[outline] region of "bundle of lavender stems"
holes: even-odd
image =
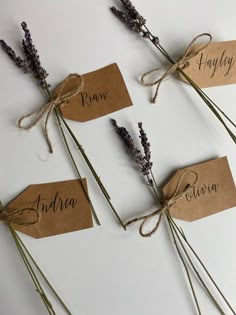
[[[46,70],[42,67],[38,53],[33,43],[31,35],[26,23],[23,21],[21,25],[25,35],[22,44],[23,51],[25,55],[25,59],[17,56],[13,49],[3,40],[0,40],[0,45],[5,53],[8,55],[15,65],[33,78],[45,96],[48,103],[53,100],[53,96],[50,90],[50,85],[46,80],[48,74]],[[68,154],[86,196],[90,204],[93,215],[97,224],[100,225],[100,222],[97,216],[92,203],[85,187],[83,183],[81,174],[76,163],[68,142],[67,137],[69,134],[72,141],[81,154],[87,166],[91,172],[101,191],[117,219],[123,228],[125,228],[112,203],[109,195],[96,172],[84,150],[62,115],[59,108],[55,107],[53,111],[55,115],[58,126]],[[59,301],[68,315],[72,314],[49,282],[36,262],[31,255],[11,224],[8,224],[11,234],[26,268],[49,314],[53,315],[56,314],[51,303],[48,298],[41,284],[39,279],[34,270],[36,269]],[[52,148],[49,144],[49,150],[52,154]],[[2,207],[0,203],[0,211]],[[66,135],[65,131],[67,131],[67,136]]]
[[[23,51],[25,55],[25,60],[19,56],[17,56],[13,49],[9,46],[7,44],[4,40],[0,40],[0,45],[5,53],[7,54],[17,67],[23,70],[23,72],[29,74],[33,77],[45,96],[48,103],[53,100],[53,96],[50,90],[51,85],[47,81],[48,74],[46,70],[42,67],[38,53],[33,42],[31,34],[25,22],[21,22],[21,26],[24,32],[24,38],[22,41],[22,45]],[[65,147],[79,179],[83,179],[74,158],[67,139],[68,135],[79,151],[87,166],[91,172],[95,180],[113,213],[122,227],[124,228],[123,224],[119,216],[112,203],[109,195],[100,178],[96,172],[93,166],[80,143],[65,120],[59,108],[55,107],[53,110],[54,113],[65,145]],[[81,180],[81,184],[85,194],[90,204],[96,223],[100,226],[100,222],[97,216],[92,203],[85,187]],[[46,139],[49,145],[49,150],[52,154],[52,147],[46,136]],[[45,130],[46,126],[48,117],[46,117],[45,122]],[[28,117],[32,114],[22,117]],[[40,111],[35,111],[36,114]],[[65,130],[68,134],[66,136]]]
[[[181,227],[178,226],[172,217],[168,207],[164,212],[159,212],[159,218],[158,218],[154,228],[151,228],[150,232],[143,231],[144,224],[146,224],[146,219],[148,215],[128,221],[125,225],[126,227],[133,223],[140,221],[144,221],[140,224],[139,233],[144,237],[150,237],[157,231],[164,216],[169,232],[172,237],[175,248],[184,269],[192,294],[196,310],[198,315],[202,315],[203,312],[198,299],[194,283],[193,278],[197,279],[210,300],[220,315],[224,315],[228,314],[221,305],[216,296],[216,291],[227,308],[235,315],[236,315],[236,312],[217,284],[201,259],[188,240]],[[153,165],[151,158],[151,147],[141,121],[138,125],[139,130],[140,146],[136,144],[134,140],[126,128],[118,126],[116,120],[112,119],[111,122],[125,146],[132,161],[133,161],[139,172],[144,178],[149,189],[151,190],[155,204],[161,209],[165,203],[165,197],[161,188],[158,184],[152,171]],[[210,281],[215,290],[212,290],[209,286],[208,282]],[[207,277],[209,281],[205,281],[203,276]]]
[[[59,295],[47,278],[33,257],[15,230],[11,223],[6,223],[7,225],[20,255],[25,266],[33,283],[35,287],[35,290],[40,297],[49,315],[56,315],[53,305],[48,297],[44,288],[44,284],[42,282],[40,278],[42,278],[47,286],[64,310],[66,314],[71,315],[73,314],[71,312]],[[4,210],[4,209],[2,204],[0,200],[0,212]]]
[[[176,64],[176,63],[167,52],[161,44],[158,36],[153,35],[146,25],[146,19],[138,12],[130,0],[120,0],[123,6],[124,11],[120,10],[113,6],[111,7],[111,11],[130,29],[136,33],[140,35],[145,39],[149,40],[168,61],[172,65]],[[236,145],[236,135],[232,130],[236,129],[236,124],[227,116],[213,100],[209,98],[205,92],[184,72],[184,70],[178,67],[176,71],[190,84],[205,103],[212,112],[218,119],[221,123],[231,138]]]

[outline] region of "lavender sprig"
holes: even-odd
[[[8,46],[4,40],[0,40],[0,46],[15,64],[19,68],[23,69],[23,71],[32,75],[36,79],[36,83],[40,86],[46,97],[48,102],[53,101],[53,96],[49,89],[50,85],[46,81],[48,74],[41,65],[40,59],[32,40],[31,34],[24,21],[21,25],[26,37],[22,41],[23,50],[25,54],[26,60],[16,56],[16,54],[12,48]],[[68,141],[63,128],[67,128],[66,129],[82,155],[88,167],[92,173],[97,183],[109,205],[111,209],[123,228],[125,229],[124,225],[116,211],[105,188],[82,147],[69,127],[61,114],[57,108],[54,108],[54,112],[58,123],[58,127],[60,131],[71,161],[80,180],[82,178],[72,153],[69,147]],[[29,254],[23,244],[19,245],[20,239],[19,242],[13,230],[12,235],[20,251],[23,260],[29,273],[32,277],[33,282],[36,283],[36,279],[33,274],[32,270],[31,263],[27,261],[23,252],[22,245],[29,256]],[[96,222],[100,225],[100,222],[96,214],[94,207],[90,198],[82,181],[81,184],[89,203]],[[38,291],[50,315],[55,314],[55,313],[48,301],[47,297],[38,289]],[[63,306],[67,314],[72,314],[57,294],[48,281],[44,278],[49,286]],[[34,260],[31,259],[32,261],[43,277],[44,277]],[[35,285],[40,286],[40,283]]]
[[[132,19],[128,14],[116,9],[117,8],[113,7],[111,9],[112,11],[117,17],[134,31],[137,33],[143,32],[138,21]]]
[[[132,1],[126,0],[121,0],[122,3],[128,12],[131,18],[140,20],[140,22],[143,22],[144,25],[145,21],[144,19],[139,13],[136,9],[131,2]]]
[[[153,35],[146,25],[146,21],[138,12],[133,5],[131,1],[127,0],[120,0],[123,6],[125,11],[121,11],[114,7],[115,6],[111,7],[111,11],[124,23],[130,28],[137,33],[139,33],[142,37],[147,39],[151,41],[152,43],[160,52],[172,65],[177,64],[171,57],[160,43],[159,37]],[[180,73],[188,82],[194,89],[205,103],[212,112],[218,119],[228,133],[231,138],[236,145],[236,135],[229,127],[226,123],[225,120],[234,128],[236,128],[236,123],[232,121],[228,115],[224,113],[216,103],[185,73],[183,69],[179,68],[178,67],[176,71]]]
[[[150,37],[150,35],[145,28],[146,20],[143,16],[142,17],[133,5],[130,0],[120,0],[123,5],[126,12],[119,10],[115,7],[113,6],[111,7],[111,11],[123,22],[130,28],[137,33],[141,34],[144,38],[150,38],[152,42],[156,44],[159,43],[159,38],[155,36]]]
[[[22,59],[21,57],[17,56],[16,55],[15,51],[9,46],[7,44],[4,40],[0,40],[0,43],[3,50],[10,58],[15,64],[18,68],[21,68],[24,72],[25,73],[30,73],[34,76],[36,80],[43,89],[48,89],[51,85],[47,84],[45,79],[47,78],[48,74],[44,68],[41,65],[40,59],[32,40],[31,34],[27,26],[26,22],[22,22],[21,24],[22,28],[25,33],[25,39],[22,40],[22,44],[23,50],[25,54],[26,59]]]
[[[41,66],[41,64],[38,53],[33,43],[31,35],[26,23],[22,21],[21,26],[22,28],[25,33],[25,39],[23,39],[22,44],[23,50],[25,54],[26,59],[24,59],[16,55],[15,51],[9,46],[7,44],[4,40],[0,40],[0,43],[3,50],[10,58],[15,64],[18,68],[21,68],[24,72],[25,73],[31,73],[42,88],[45,89],[49,88],[50,86],[51,85],[47,84],[45,79],[47,78],[48,74],[45,69]]]
[[[214,295],[211,291],[198,270],[198,266],[194,266],[196,262],[192,259],[191,254],[195,257],[200,266],[203,270],[230,310],[235,315],[236,313],[218,286],[202,261],[187,239],[183,231],[175,222],[172,217],[168,208],[164,213],[159,212],[159,218],[156,224],[156,229],[158,229],[162,214],[165,214],[167,224],[168,224],[170,232],[173,238],[173,242],[186,274],[197,310],[198,315],[202,315],[199,303],[193,283],[190,271],[191,268],[208,295],[211,301],[218,310],[220,314],[224,315],[226,314],[223,309],[217,301]],[[119,127],[113,118],[111,121],[117,132],[124,142],[135,159],[137,154],[141,154],[139,150],[134,146],[134,141],[125,127]],[[152,164],[150,161],[151,155],[150,148],[150,144],[141,123],[138,123],[139,131],[141,142],[144,152],[144,156],[141,155],[143,160],[150,163],[149,170],[152,176],[151,170]],[[157,214],[160,210],[165,208],[166,204],[165,198],[159,198],[161,189],[153,179],[154,184],[149,186],[155,197],[155,202],[160,203],[162,208],[153,212]],[[131,224],[140,220],[144,220],[140,226],[141,231],[148,216],[143,216],[129,221],[125,225],[126,227]],[[143,236],[150,236],[150,233],[144,234],[140,233]]]
[[[147,136],[142,126],[142,124],[140,121],[138,124],[139,130],[139,134],[140,132],[139,138],[141,139],[141,143],[143,147],[144,153],[144,157],[147,163],[148,165],[149,163],[149,168],[151,169],[153,165],[154,164],[150,161],[151,157],[150,144],[148,140]]]
[[[111,9],[114,14],[122,21],[134,31],[137,33],[143,33],[142,27],[146,22],[146,21],[139,13],[129,0],[121,0],[122,3],[126,11],[126,13],[121,11],[117,9],[113,6]]]
[[[9,229],[17,248],[25,266],[35,286],[36,292],[38,292],[47,310],[50,315],[56,315],[56,314],[51,303],[48,298],[42,285],[41,284],[41,280],[38,276],[34,269],[34,267],[36,268],[41,276],[45,281],[48,286],[52,291],[68,315],[72,315],[72,314],[58,294],[51,284],[29,252],[20,237],[19,237],[11,223],[7,223],[7,225]],[[0,199],[0,213],[3,209],[3,206]]]
[[[49,103],[53,100],[53,96],[49,89],[50,87],[46,80],[48,74],[44,68],[41,65],[40,59],[37,51],[33,43],[31,35],[26,23],[22,21],[21,25],[23,30],[25,34],[24,38],[22,42],[23,50],[26,56],[26,60],[21,59],[20,57],[16,57],[15,53],[2,39],[0,43],[3,49],[9,56],[18,67],[25,69],[25,72],[33,74],[36,79],[36,81],[40,86]],[[74,167],[79,179],[81,179],[81,176],[74,158],[69,146],[64,130],[64,127],[74,143],[81,154],[87,166],[93,175],[95,180],[108,204],[110,208],[116,217],[122,227],[125,229],[123,223],[113,205],[110,197],[100,178],[96,172],[93,166],[85,152],[83,148],[66,122],[64,118],[58,109],[54,107],[54,112],[58,123],[58,127],[60,131],[68,153],[71,161]],[[82,187],[91,206],[91,210],[98,225],[100,225],[100,222],[97,216],[93,205],[87,193],[86,189],[82,183]],[[46,125],[47,118],[45,123]]]
[[[137,148],[133,139],[125,127],[119,127],[115,119],[111,119],[111,122],[115,128],[117,132],[133,157],[140,171],[147,179],[149,185],[153,185],[153,181],[151,178],[151,169],[153,164],[150,160],[151,156],[150,148],[150,144],[148,143],[147,138],[143,137],[141,140],[141,142],[144,148],[144,157],[141,152],[138,148]],[[143,130],[142,127],[142,123],[139,123],[141,126],[142,133],[146,135]]]
[[[37,49],[35,47],[32,40],[31,34],[27,26],[26,22],[22,22],[21,25],[23,30],[25,34],[25,39],[22,40],[22,44],[25,55],[29,66],[35,78],[39,83],[42,88],[47,88],[50,86],[46,83],[45,79],[47,78],[48,74],[45,69],[41,66],[41,64]]]
[[[7,44],[4,40],[0,40],[0,44],[2,48],[2,49],[10,58],[18,68],[22,68],[25,73],[29,73],[30,71],[29,67],[26,61],[21,58],[22,57],[17,56],[13,49],[9,46]]]

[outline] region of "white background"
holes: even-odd
[[[172,78],[162,84],[157,104],[152,106],[149,102],[151,90],[140,85],[138,79],[143,72],[164,63],[150,44],[123,26],[109,11],[109,6],[119,2],[114,0],[60,0],[54,1],[0,0],[0,38],[4,38],[19,54],[22,35],[20,24],[23,20],[27,22],[40,55],[42,63],[49,73],[48,81],[54,86],[72,72],[85,73],[114,62],[118,62],[135,106],[87,123],[68,122],[82,144],[110,194],[114,205],[124,221],[133,217],[147,212],[153,205],[152,197],[137,172],[132,166],[121,143],[110,124],[109,117],[116,118],[119,124],[126,126],[136,139],[137,122],[142,121],[152,146],[153,169],[159,185],[177,168],[217,157],[227,155],[235,179],[236,173],[235,145],[215,118],[196,94],[192,88]],[[167,315],[178,314],[185,315],[196,314],[183,270],[172,245],[168,230],[164,223],[153,237],[148,239],[141,238],[138,233],[138,226],[134,225],[125,232],[121,229],[78,155],[79,167],[88,180],[90,194],[103,226],[87,230],[38,240],[20,235],[45,273],[68,305],[74,315]],[[5,205],[30,184],[64,180],[76,178],[53,119],[49,127],[55,150],[54,156],[49,156],[40,126],[29,132],[19,131],[16,126],[17,118],[34,109],[44,101],[33,81],[13,65],[6,55],[0,52],[0,144],[0,198]],[[236,4],[234,0],[215,1],[211,0],[188,1],[136,0],[135,5],[146,19],[148,27],[159,36],[163,45],[176,58],[196,35],[203,32],[211,32],[215,41],[236,39],[235,20]],[[236,254],[235,250],[236,230],[236,209],[232,209],[193,223],[178,222],[224,292],[236,310]],[[24,267],[6,226],[0,224],[0,315],[44,315],[46,311]],[[204,90],[236,122],[236,89],[234,84]],[[218,314],[216,310],[198,285],[199,299],[203,308],[203,314]],[[55,303],[56,314],[64,314],[60,307]]]

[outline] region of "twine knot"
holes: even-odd
[[[44,124],[44,132],[47,143],[49,148],[49,153],[53,153],[52,143],[48,134],[48,122],[51,115],[54,109],[66,103],[68,103],[71,98],[79,93],[82,89],[84,81],[82,76],[78,74],[74,73],[76,74],[71,74],[67,76],[63,82],[59,85],[57,95],[56,97],[49,100],[49,102],[41,106],[39,109],[21,117],[18,121],[18,127],[25,130],[29,130],[31,129],[38,124],[38,122],[42,120],[44,116],[45,114],[46,116]],[[67,84],[72,80],[76,78],[80,79],[78,82],[76,87],[72,90],[68,92],[64,93],[64,89],[65,89]],[[22,122],[26,119],[33,116],[37,116],[36,117],[30,124],[26,126],[22,126]]]
[[[28,226],[36,224],[39,221],[40,217],[39,211],[33,208],[29,208],[17,209],[12,210],[7,208],[1,208],[0,211],[0,220],[9,224],[14,224],[22,226]],[[29,218],[29,220],[24,220],[25,218],[22,220],[21,215],[25,214],[23,213],[27,213]],[[35,215],[35,218],[30,219],[29,212],[31,212],[31,214]]]
[[[160,225],[163,215],[164,214],[170,210],[175,204],[178,200],[185,196],[188,191],[190,190],[197,184],[199,177],[197,172],[190,170],[186,170],[182,175],[179,180],[177,184],[176,188],[172,196],[162,201],[161,208],[156,210],[153,212],[149,214],[139,217],[133,219],[124,224],[125,228],[129,225],[139,221],[142,221],[139,228],[139,232],[141,236],[145,237],[149,237],[153,235],[158,229]],[[182,184],[185,177],[188,173],[192,173],[195,177],[192,184],[189,184],[185,187],[183,191],[180,191],[181,184]],[[153,228],[151,228],[148,232],[144,232],[144,227],[148,221],[157,216],[157,220]]]
[[[212,39],[212,38],[211,34],[207,33],[204,33],[197,35],[191,42],[188,46],[183,55],[178,59],[176,63],[174,63],[167,67],[159,67],[151,70],[143,74],[141,78],[141,85],[151,87],[156,85],[155,95],[151,98],[151,103],[155,103],[159,90],[161,84],[169,75],[173,74],[176,70],[181,69],[183,69],[188,66],[190,59],[194,57],[200,53],[202,51],[211,43]],[[191,50],[196,41],[200,38],[205,36],[209,37],[209,39],[207,43],[200,48],[193,52],[191,52]],[[163,69],[167,69],[161,77],[156,80],[152,82],[147,82],[146,83],[145,78],[156,72]]]

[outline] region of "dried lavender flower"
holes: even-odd
[[[179,60],[176,62],[167,52],[161,44],[159,38],[153,34],[151,32],[146,25],[146,21],[138,12],[130,0],[119,0],[123,5],[125,12],[120,11],[114,7],[111,7],[111,11],[124,23],[130,27],[133,30],[138,33],[144,38],[150,40],[152,43],[160,52],[170,63],[172,67],[172,65],[176,65]],[[212,99],[208,97],[196,83],[185,73],[181,67],[177,67],[176,71],[180,73],[189,83],[195,90],[204,102],[224,127],[235,144],[236,142],[236,136],[234,132],[235,124],[228,115],[226,115]],[[212,35],[205,33],[198,35],[195,39],[203,35],[209,36],[211,41]],[[155,102],[157,96],[157,92],[151,100],[151,102]],[[141,81],[144,86],[143,77],[147,74],[144,74]],[[231,125],[232,130],[228,127],[227,123]],[[155,84],[160,83],[157,79]],[[151,71],[147,73],[151,73]],[[225,120],[227,120],[226,124]],[[158,91],[158,84],[157,89]]]
[[[153,35],[149,33],[149,37],[152,42],[155,46],[160,44],[159,37],[155,36],[153,36]]]
[[[137,33],[138,33],[142,32],[142,28],[139,22],[133,19],[129,16],[130,15],[119,10],[114,7],[111,7],[111,11],[123,22],[128,26],[134,31]]]
[[[147,136],[142,126],[142,122],[139,122],[138,124],[140,136],[138,137],[141,139],[141,143],[143,147],[144,153],[144,157],[146,161],[149,166],[150,170],[152,167],[153,163],[150,161],[151,157],[150,144],[148,140]]]
[[[17,67],[22,68],[25,73],[32,73],[32,74],[36,79],[38,81],[40,85],[43,89],[46,89],[51,86],[47,84],[45,79],[47,78],[48,74],[45,69],[41,66],[41,62],[40,61],[39,56],[35,47],[32,40],[31,34],[27,26],[26,22],[22,22],[21,24],[22,28],[25,33],[25,39],[23,39],[22,44],[23,50],[25,54],[26,58],[26,60],[22,59],[21,57],[17,56],[13,49],[9,46],[8,46],[4,40],[0,40],[0,44],[3,50],[10,58],[13,61]]]
[[[0,40],[0,42],[2,49],[10,58],[15,64],[17,67],[22,68],[25,73],[31,72],[26,61],[21,58],[22,57],[17,56],[13,49],[9,46],[7,44],[4,40]]]
[[[115,119],[111,119],[111,122],[115,128],[117,132],[135,159],[135,160],[138,164],[142,163],[143,157],[140,150],[135,146],[134,141],[130,134],[129,133],[126,128],[118,126],[116,121]]]
[[[129,133],[126,128],[118,126],[116,120],[112,119],[111,118],[111,122],[115,128],[117,132],[129,150],[134,159],[137,164],[142,175],[146,176],[149,184],[153,186],[153,181],[152,181],[150,172],[152,167],[152,162],[150,162],[150,151],[147,147],[147,145],[145,142],[145,155],[143,156],[140,150],[136,147],[133,139]]]
[[[141,36],[146,36],[147,32],[142,29],[142,26],[145,25],[146,21],[138,12],[133,5],[131,1],[127,0],[120,0],[124,7],[125,11],[125,12],[119,10],[113,6],[112,8],[111,6],[111,11],[123,22],[128,26],[134,31],[137,33],[141,33],[143,35]]]
[[[21,24],[22,28],[25,33],[25,39],[23,39],[22,44],[25,55],[30,68],[31,68],[33,74],[36,79],[39,83],[42,88],[47,88],[48,86],[45,80],[48,75],[48,74],[45,69],[41,66],[41,64],[38,53],[33,43],[32,39],[31,34],[28,28],[26,22],[22,22]]]
[[[140,25],[144,25],[146,22],[146,21],[139,13],[134,6],[130,0],[120,0],[123,5],[127,11],[129,15],[132,19],[137,19],[139,21]]]

